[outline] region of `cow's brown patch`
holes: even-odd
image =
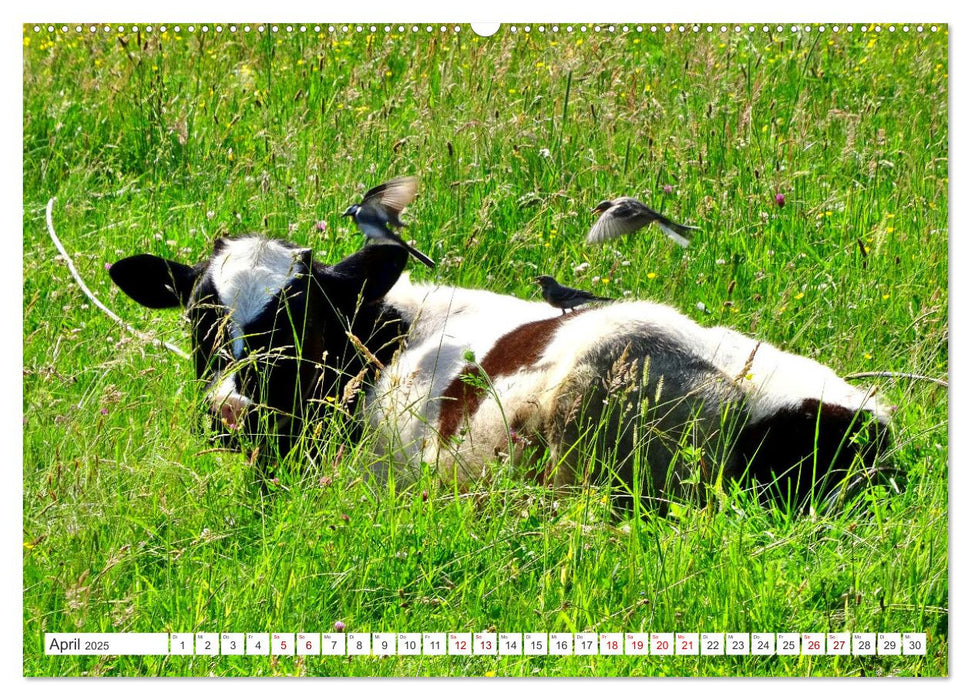
[[[439,421],[440,438],[443,442],[455,435],[463,418],[473,415],[483,401],[485,393],[483,373],[492,380],[512,374],[537,362],[557,330],[568,318],[585,311],[581,310],[569,314],[525,324],[500,337],[479,364],[479,368],[470,363],[454,378],[443,393]]]

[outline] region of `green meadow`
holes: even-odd
[[[281,463],[279,483],[263,494],[248,460],[211,442],[191,363],[117,326],[82,294],[47,235],[44,207],[54,197],[53,225],[93,293],[136,328],[188,350],[189,334],[177,312],[149,312],[112,287],[105,265],[145,251],[191,263],[204,259],[216,237],[256,232],[295,240],[332,262],[360,248],[364,237],[339,215],[369,187],[397,175],[420,175],[419,197],[407,212],[406,237],[440,263],[434,271],[410,264],[412,278],[538,299],[537,273],[607,296],[660,300],[705,325],[725,325],[827,364],[840,374],[890,372],[948,379],[948,27],[769,28],[616,27],[533,25],[478,38],[467,25],[420,27],[280,25],[275,31],[198,25],[123,31],[23,29],[23,388],[23,673],[28,676],[936,676],[948,675],[948,390],[937,383],[900,374],[851,380],[876,387],[896,409],[886,478],[803,512],[760,504],[753,494],[729,485],[704,508],[685,502],[667,515],[612,513],[605,488],[561,492],[503,475],[464,491],[429,474],[413,484],[371,483],[369,439],[350,444],[335,432],[319,461]],[[929,650],[925,656],[565,657],[279,657],[45,656],[44,632],[330,632],[339,621],[348,632],[925,632]],[[597,201],[619,195],[636,196],[676,221],[701,228],[685,250],[653,228],[597,248],[584,245]]]

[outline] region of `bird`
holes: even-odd
[[[610,298],[600,297],[589,292],[564,286],[558,283],[556,279],[547,275],[536,276],[534,281],[540,285],[544,300],[552,306],[560,309],[564,315],[567,309],[572,309],[577,306],[594,301],[608,302],[614,300]]]
[[[396,177],[367,191],[360,203],[349,206],[341,216],[351,217],[369,241],[390,241],[406,249],[408,253],[428,267],[434,269],[436,265],[434,261],[408,244],[396,233],[391,229],[405,226],[400,217],[402,210],[414,199],[417,189],[418,179],[412,176]]]
[[[632,197],[622,197],[612,200],[603,200],[591,211],[600,215],[585,239],[588,244],[598,243],[634,232],[652,223],[656,223],[669,237],[682,247],[688,247],[691,231],[700,230],[696,227],[687,226],[676,223]]]

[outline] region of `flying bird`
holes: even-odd
[[[567,309],[572,309],[577,306],[594,301],[608,302],[614,299],[600,297],[586,291],[575,289],[561,285],[552,277],[547,275],[535,277],[535,282],[541,286],[543,299],[552,306],[560,309],[564,315]]]
[[[700,230],[696,227],[687,226],[676,223],[632,197],[621,197],[613,200],[606,200],[599,203],[592,211],[600,215],[587,236],[586,242],[590,244],[598,243],[634,232],[652,223],[656,223],[664,232],[680,246],[687,248],[692,231]]]
[[[348,207],[342,215],[351,217],[369,241],[390,241],[403,247],[414,257],[429,268],[435,268],[435,262],[427,256],[406,243],[393,229],[405,226],[400,217],[402,210],[413,201],[417,190],[418,178],[410,176],[396,178],[375,187],[366,192],[361,202]]]

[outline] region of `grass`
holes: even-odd
[[[129,335],[90,306],[57,258],[44,229],[44,206],[55,196],[54,225],[88,283],[104,301],[138,327],[188,346],[178,315],[143,311],[111,286],[104,265],[139,251],[195,262],[205,256],[215,236],[258,231],[293,239],[336,261],[362,244],[339,214],[368,187],[397,174],[418,173],[423,181],[407,233],[440,264],[434,272],[411,265],[412,278],[539,298],[532,277],[542,273],[607,296],[649,298],[670,304],[706,325],[727,325],[831,365],[839,374],[886,369],[947,378],[948,32],[742,32],[686,34],[576,29],[475,37],[466,25],[457,33],[284,32],[171,32],[51,34],[24,27],[24,416],[23,553],[24,675],[272,675],[749,676],[946,675],[948,671],[948,413],[946,388],[910,379],[877,379],[896,411],[894,464],[908,475],[905,483],[870,487],[845,507],[801,515],[758,504],[751,494],[732,489],[707,508],[681,507],[668,517],[614,518],[602,489],[563,494],[503,477],[466,493],[428,476],[411,485],[371,486],[368,444],[329,444],[320,464],[283,473],[280,487],[263,498],[243,456],[214,450],[207,437],[189,363]],[[580,657],[420,658],[46,657],[41,649],[48,631],[329,631],[338,619],[351,631],[868,631],[924,631],[930,648],[924,657]],[[583,246],[593,204],[619,193],[639,196],[675,220],[703,228],[685,252],[654,230],[595,249]]]

